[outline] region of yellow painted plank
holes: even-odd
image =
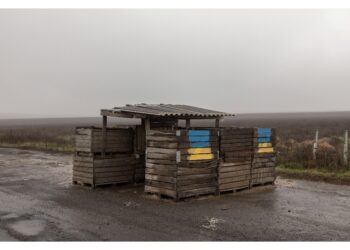
[[[274,151],[274,149],[272,148],[259,148],[258,151],[258,153],[273,153]]]
[[[261,148],[271,148],[272,147],[272,143],[258,143],[258,147]]]
[[[203,160],[209,160],[214,159],[214,155],[212,154],[197,154],[195,155],[190,155],[186,158],[190,161]]]
[[[190,148],[189,150],[188,148],[188,153],[191,154],[211,154],[212,152],[211,153],[211,148]]]

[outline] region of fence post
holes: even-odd
[[[316,160],[317,158],[318,142],[319,132],[320,131],[316,130],[315,141],[313,147],[313,160]]]
[[[344,160],[344,165],[348,165],[348,130],[345,130],[344,139],[344,156],[343,154]]]

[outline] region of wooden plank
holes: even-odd
[[[151,136],[176,136],[176,131],[172,131],[166,130],[167,131],[153,130],[149,130],[148,135]]]
[[[215,173],[211,173],[209,174],[202,174],[188,175],[178,176],[178,181],[185,180],[203,179],[208,178],[214,178],[218,175]]]
[[[238,162],[247,161],[251,160],[251,157],[227,157],[225,155],[224,160],[226,162]]]
[[[194,154],[192,155],[199,154],[210,154],[212,153],[212,149],[210,148],[189,148],[187,151],[188,154]]]
[[[219,142],[217,141],[213,141],[206,143],[200,143],[202,142],[195,143],[191,143],[187,141],[180,141],[177,148],[182,149],[198,148],[208,147],[212,148],[219,149]]]
[[[175,172],[176,170],[159,169],[150,168],[146,168],[144,172],[147,174],[149,174],[165,176],[175,177]]]
[[[178,187],[188,185],[204,183],[216,183],[216,175],[215,173],[215,177],[204,177],[200,178],[188,179],[182,180],[178,178],[184,177],[182,176],[178,176],[177,181],[177,185]]]
[[[225,173],[220,172],[219,174],[219,178],[225,178],[230,177],[250,175],[250,169],[248,169],[244,170],[231,172],[223,172]]]
[[[231,128],[221,128],[220,130],[220,134],[224,135],[239,134],[254,134],[254,128],[247,128],[233,127]]]
[[[218,180],[219,185],[221,184],[225,184],[234,182],[245,181],[249,181],[250,179],[250,174],[246,174],[248,175],[237,176],[233,176],[226,178],[221,178],[221,176]]]
[[[222,153],[224,156],[231,157],[248,156],[253,157],[254,155],[254,151],[249,148],[245,148],[245,149],[238,150],[234,150],[222,151]]]
[[[73,160],[79,162],[91,162],[92,164],[93,160],[93,157],[79,156],[75,155],[74,157],[73,155]]]
[[[275,162],[269,162],[265,163],[253,163],[253,169],[263,168],[267,167],[274,168],[275,166]]]
[[[164,189],[175,190],[175,184],[173,183],[162,182],[153,180],[149,180],[145,179],[145,185],[153,187],[164,188]]]
[[[147,146],[150,147],[158,148],[171,149],[177,149],[178,147],[178,143],[176,142],[171,142],[173,143],[167,142],[159,142],[151,141],[147,141]]]
[[[249,161],[235,162],[227,162],[221,161],[220,163],[220,167],[224,168],[227,167],[239,166],[244,165],[250,165],[251,163],[250,159]]]
[[[192,190],[200,188],[215,187],[216,189],[217,183],[213,182],[211,182],[209,183],[192,184],[188,185],[180,186],[178,187],[178,191],[183,191]]]
[[[162,188],[151,186],[145,185],[145,192],[148,193],[160,194],[168,196],[174,198],[176,198],[176,193],[175,191],[170,189]]]
[[[211,160],[215,158],[214,154],[210,153],[208,154],[196,154],[187,156],[187,160],[190,161],[194,161],[207,160]]]
[[[86,172],[82,172],[74,170],[73,171],[73,175],[76,176],[88,178],[99,177],[103,178],[106,177],[111,177],[109,178],[115,177],[119,178],[121,176],[126,176],[130,178],[132,178],[133,174],[133,170],[124,171],[112,172],[113,171],[105,172],[100,172],[96,173],[90,172],[91,173]]]
[[[215,167],[216,169],[218,162],[218,160],[215,159],[213,160],[194,161],[188,161],[179,163],[179,167],[194,168],[202,168]]]
[[[221,168],[221,166],[219,169],[219,173],[227,173],[241,171],[250,170],[251,168],[251,166],[249,165],[245,166],[238,166]]]
[[[175,171],[176,170],[176,166],[175,162],[174,164],[159,164],[151,163],[147,162],[146,164],[146,168],[154,169],[159,170],[157,169],[162,170],[171,170]]]
[[[176,159],[168,160],[170,159],[147,159],[147,161],[145,162],[150,163],[157,164],[168,165],[172,165],[176,164]]]
[[[177,180],[173,177],[157,175],[150,174],[146,174],[145,177],[146,180],[157,181],[171,183],[175,183],[175,180]]]
[[[179,191],[178,194],[179,198],[184,198],[194,196],[203,195],[212,194],[216,192],[216,187],[208,187],[206,188],[200,188],[191,190],[183,191]]]
[[[179,138],[180,141],[183,142],[189,142],[193,144],[193,143],[198,142],[210,142],[208,143],[214,142],[218,142],[219,138],[217,135],[205,136],[195,136],[191,137],[191,142],[189,139],[186,135],[181,135]]]
[[[230,182],[232,183],[219,184],[219,190],[222,191],[229,190],[237,188],[241,188],[248,187],[249,185],[249,180],[243,180],[245,181]]]
[[[147,152],[150,153],[157,153],[166,154],[175,155],[177,150],[175,149],[171,149],[159,148],[151,147],[147,147]]]
[[[179,167],[177,171],[178,176],[187,175],[205,174],[212,174],[216,173],[216,169],[215,167],[205,168],[189,168]]]
[[[146,139],[147,141],[162,142],[177,142],[177,137],[175,136],[147,136]]]
[[[117,176],[115,177],[103,177],[95,178],[95,184],[97,185],[104,184],[108,184],[121,183],[132,182],[133,178],[131,175],[131,177],[127,176]]]
[[[94,168],[96,169],[94,171],[92,167],[88,167],[78,166],[74,165],[73,167],[73,171],[77,171],[82,172],[92,173],[95,171],[95,173],[112,172],[125,171],[129,171],[133,169],[133,167],[118,166],[114,167],[106,167]]]
[[[176,154],[170,154],[154,153],[147,153],[147,159],[154,159],[171,160],[176,160]]]
[[[88,168],[93,168],[93,163],[83,162],[74,162],[73,165],[74,166]]]

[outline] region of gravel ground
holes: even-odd
[[[246,241],[350,240],[350,186],[335,185],[326,183],[278,178],[275,186],[267,186],[232,194],[194,199],[177,203],[170,200],[159,200],[153,196],[143,194],[142,185],[98,188],[94,190],[71,184],[72,164],[72,157],[68,155],[51,154],[26,150],[8,149],[0,149],[0,240],[5,241],[25,240],[38,241],[181,241],[210,241],[214,240],[233,241],[241,240]]]

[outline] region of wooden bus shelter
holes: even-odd
[[[234,116],[233,114],[185,105],[157,104],[137,104],[101,110],[102,122],[102,128],[89,127],[77,128],[76,145],[76,154],[74,159],[73,176],[73,183],[87,183],[94,187],[106,184],[145,181],[145,192],[171,197],[177,200],[188,197],[211,194],[216,194],[227,191],[232,191],[251,187],[256,184],[273,183],[275,178],[274,171],[275,154],[274,150],[275,138],[275,130],[268,128],[220,128],[220,120],[227,116]],[[107,117],[137,118],[141,120],[141,124],[130,128],[108,128]],[[213,120],[212,126],[204,127],[193,127],[190,121],[199,119]],[[180,126],[182,120],[184,125]]]

